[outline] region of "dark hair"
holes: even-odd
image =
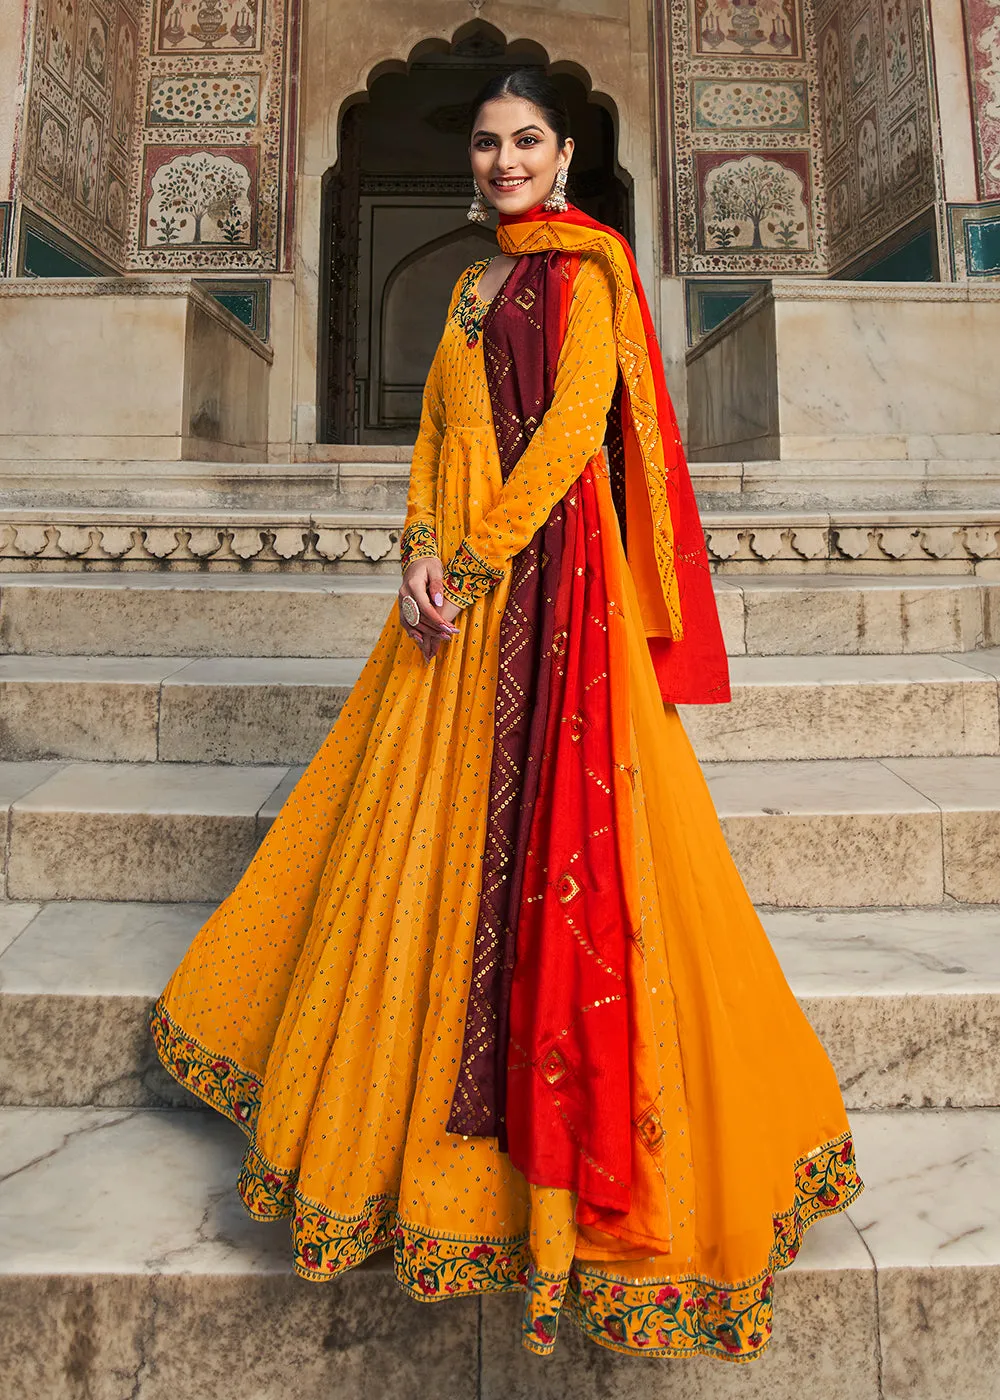
[[[555,135],[560,149],[564,146],[569,134],[569,119],[566,106],[558,87],[538,68],[521,68],[499,73],[487,81],[477,94],[472,105],[472,130],[483,106],[488,102],[504,97],[519,98],[528,102],[539,111]]]

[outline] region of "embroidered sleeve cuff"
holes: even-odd
[[[415,521],[404,529],[400,542],[401,567],[404,571],[413,560],[438,556],[438,546],[434,529],[424,521]]]
[[[443,578],[443,590],[446,597],[460,607],[467,607],[490,592],[504,575],[503,569],[495,569],[482,560],[463,540]]]

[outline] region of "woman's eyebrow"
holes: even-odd
[[[541,128],[535,124],[529,124],[529,125],[519,129],[512,133],[515,137],[532,130],[541,132]],[[497,133],[483,129],[479,129],[474,134],[474,139],[480,135],[496,137]]]

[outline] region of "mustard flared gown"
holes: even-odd
[[[599,452],[617,369],[611,325],[614,289],[600,259],[584,257],[577,275],[552,403],[515,479],[502,483],[482,348],[468,334],[469,274],[457,291],[427,385],[407,518],[433,528],[443,560],[476,530],[499,582],[460,614],[458,636],[426,664],[392,613],[337,723],[290,796],[237,888],[204,925],[156,1006],[151,1025],[162,1062],[192,1092],[240,1125],[250,1139],[238,1186],[247,1210],[260,1221],[291,1216],[295,1270],[306,1279],[329,1281],[381,1249],[392,1249],[399,1285],[420,1301],[499,1290],[525,1290],[524,1343],[539,1354],[551,1351],[562,1311],[604,1347],[664,1356],[708,1353],[743,1361],[761,1353],[770,1335],[773,1272],[791,1261],[811,1221],[848,1204],[860,1188],[843,1104],[831,1065],[788,988],[726,846],[706,785],[675,710],[660,698]],[[614,587],[626,643],[632,776],[633,870],[642,917],[642,1072],[655,1086],[656,1115],[637,1126],[633,1149],[636,1228],[613,1235],[577,1223],[572,1191],[525,1180],[494,1140],[446,1131],[463,1041],[486,826],[500,627],[513,559],[590,462],[603,531],[618,560]]]

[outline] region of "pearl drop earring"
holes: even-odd
[[[542,205],[543,209],[550,212],[565,212],[569,206],[565,194],[567,178],[567,167],[560,167],[556,175],[552,190]]]
[[[485,223],[488,218],[488,206],[476,181],[474,179],[474,186],[475,194],[467,214],[468,220],[477,223]]]

